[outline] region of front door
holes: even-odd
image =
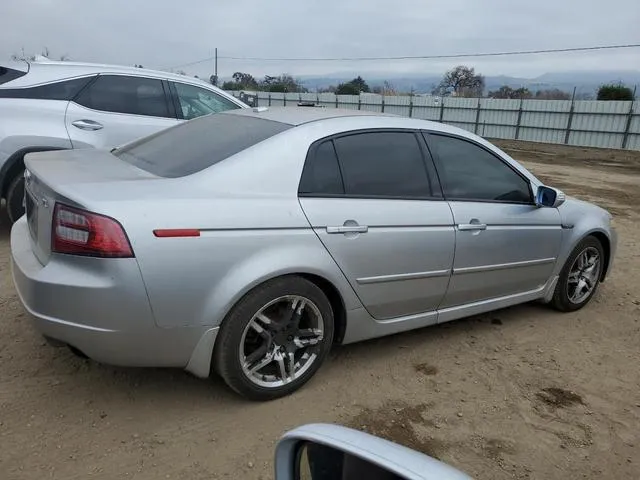
[[[436,310],[446,292],[453,260],[455,235],[450,208],[440,195],[432,165],[425,163],[426,150],[422,138],[411,131],[369,131],[326,140],[311,147],[300,185],[300,203],[315,232],[341,269],[365,307],[374,318],[386,319]]]
[[[100,75],[93,83],[83,90],[77,98],[69,103],[65,117],[66,128],[74,148],[92,147],[109,149],[162,130],[179,123],[171,106],[162,80],[153,78],[119,75]]]
[[[505,296],[533,291],[544,286],[551,277],[560,247],[562,233],[560,216],[557,209],[535,207],[530,182],[503,159],[476,143],[455,136],[428,134],[427,140],[434,158],[444,193],[452,210],[456,231],[456,247],[452,278],[442,308],[452,307]]]

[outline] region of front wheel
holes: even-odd
[[[574,311],[580,309],[588,303],[596,292],[600,279],[604,263],[604,252],[601,242],[593,236],[589,236],[581,241],[569,257],[562,270],[551,303],[557,309],[564,312]]]
[[[21,173],[12,179],[7,190],[6,203],[7,213],[11,223],[15,223],[25,212],[23,203],[24,197],[24,177]]]
[[[288,395],[301,387],[315,374],[326,357],[332,344],[334,328],[334,319],[330,302],[319,287],[305,279],[297,276],[288,276],[272,280],[258,287],[245,296],[234,308],[222,325],[216,344],[214,367],[230,387],[242,395],[253,400],[269,400]]]

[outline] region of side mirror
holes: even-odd
[[[277,444],[275,462],[276,480],[358,480],[363,479],[376,480],[472,480],[469,476],[435,459],[392,442],[359,431],[336,425],[326,424],[312,424],[300,427],[285,434]]]
[[[566,198],[564,193],[557,189],[545,186],[541,186],[537,189],[535,201],[538,207],[547,207],[556,208],[563,204]]]

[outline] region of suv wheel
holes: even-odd
[[[12,224],[19,219],[26,212],[23,205],[24,195],[24,177],[21,172],[12,179],[7,190],[6,200],[7,214]]]

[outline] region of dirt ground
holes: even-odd
[[[0,226],[0,479],[162,479],[271,478],[274,443],[285,430],[309,422],[335,422],[363,429],[433,455],[479,479],[640,479],[640,226],[640,153],[509,142],[498,143],[549,184],[608,208],[615,214],[621,241],[613,273],[588,308],[572,314],[558,314],[541,305],[525,305],[443,325],[336,349],[314,380],[293,396],[270,403],[247,403],[233,394],[219,381],[201,381],[179,371],[110,368],[74,357],[68,350],[49,347],[33,329],[10,281],[8,226]]]

